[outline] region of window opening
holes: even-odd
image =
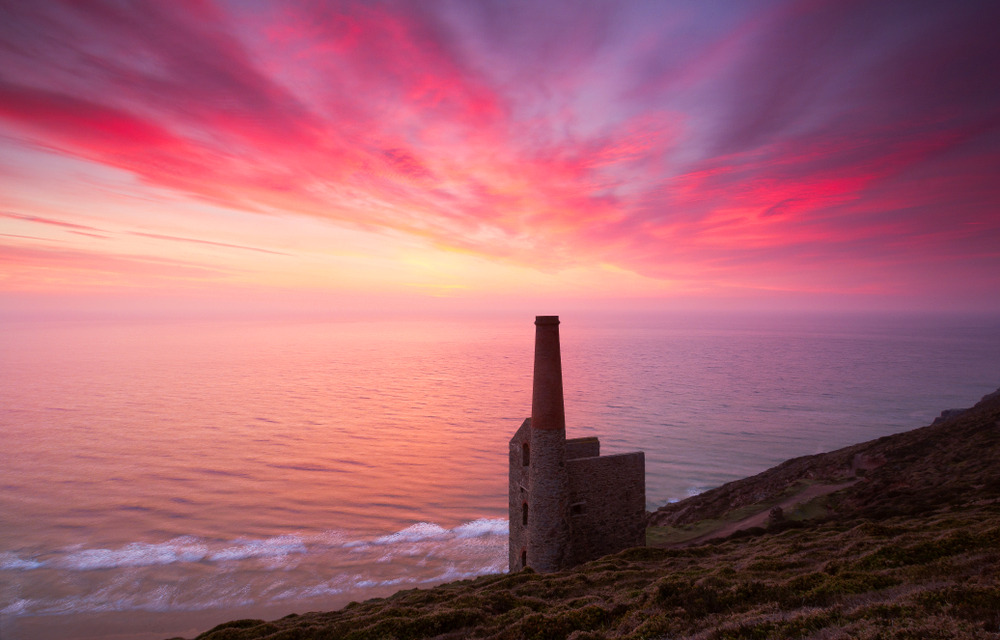
[[[525,501],[522,505],[522,525],[526,526],[528,523],[528,505]]]
[[[526,442],[522,444],[522,466],[529,466],[530,452],[529,443]]]

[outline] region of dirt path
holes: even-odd
[[[735,522],[729,523],[698,537],[672,546],[690,546],[702,543],[710,539],[726,537],[737,531],[754,527],[761,527],[766,526],[769,516],[770,509],[765,509],[760,512]],[[789,497],[774,506],[780,507],[783,511],[787,511],[799,505],[819,497],[850,486],[858,482],[858,477],[849,481],[836,484],[817,484],[809,486],[799,493]]]

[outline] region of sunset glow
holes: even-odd
[[[168,2],[10,2],[0,12],[0,306],[12,314],[137,309],[300,311],[538,308],[541,301],[567,307],[791,309],[1000,310],[1000,46],[996,45],[997,2],[919,3],[822,0],[714,3],[644,2],[237,2],[188,0]]]

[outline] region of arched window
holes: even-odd
[[[528,506],[527,502],[522,502],[522,525],[525,526],[528,524]]]
[[[527,566],[526,550],[522,550],[521,553],[521,567],[523,568]]]
[[[522,466],[529,466],[530,455],[530,451],[529,444],[530,443],[526,442],[522,444]]]

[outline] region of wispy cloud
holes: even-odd
[[[928,276],[920,266],[930,254],[948,259],[940,278],[979,273],[984,258],[965,260],[963,246],[1000,243],[1000,184],[986,167],[1000,166],[1000,48],[994,43],[1000,8],[995,2],[930,3],[806,0],[708,5],[681,3],[474,2],[470,3],[350,2],[255,3],[252,13],[239,3],[191,2],[144,4],[47,2],[12,4],[0,28],[0,118],[18,134],[48,148],[127,171],[147,184],[247,212],[307,216],[377,233],[406,234],[432,244],[551,271],[601,262],[649,276],[809,289],[819,274],[848,290],[865,277],[917,291]],[[276,253],[268,249],[203,239],[146,234],[159,239]]]
[[[101,230],[92,226],[79,224],[40,216],[0,211],[0,217],[21,221],[41,224],[60,227],[75,230],[81,230],[91,232],[100,232]]]
[[[26,247],[15,245],[0,245],[0,264],[4,267],[8,279],[21,272],[46,272],[50,274],[49,281],[58,286],[74,281],[85,286],[96,283],[106,283],[110,277],[116,282],[146,282],[150,278],[162,281],[197,281],[208,278],[212,279],[231,274],[231,270],[224,270],[188,261],[58,248]]]
[[[163,240],[167,240],[177,242],[199,244],[250,251],[274,255],[283,255],[287,256],[291,254],[249,246],[217,242],[192,238],[188,238],[168,235],[143,232],[130,232],[131,235]]]

